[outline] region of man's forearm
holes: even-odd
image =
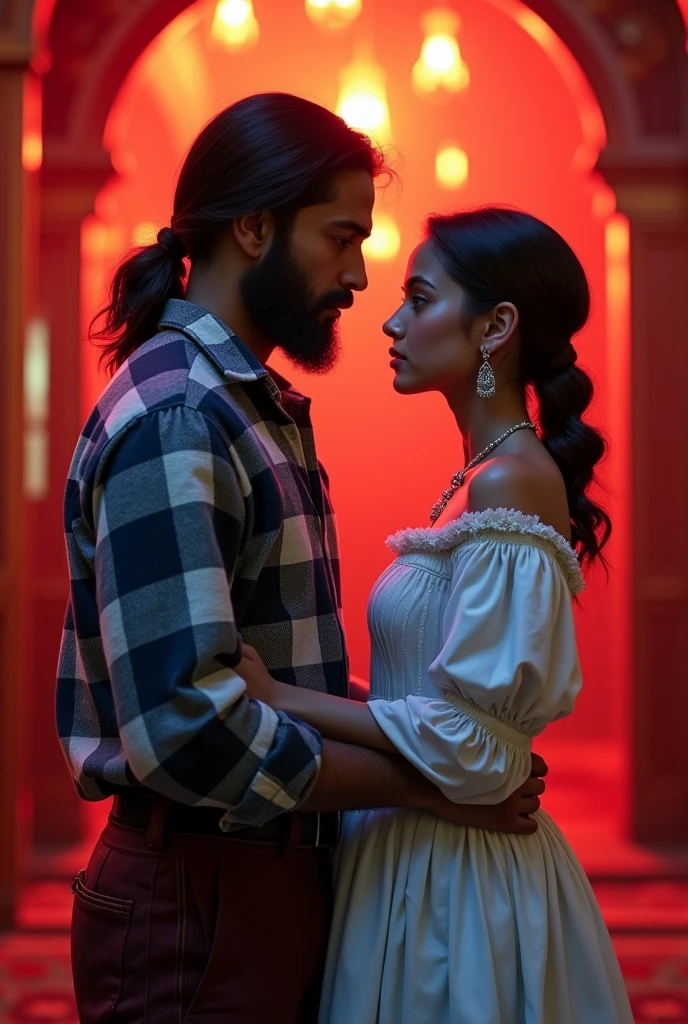
[[[323,740],[322,763],[318,779],[314,788],[301,809],[308,811],[352,810],[389,806],[415,807],[421,809],[429,808],[438,791],[429,781],[401,757],[335,741]]]
[[[451,802],[419,772],[401,757],[324,739],[320,773],[314,789],[301,807],[304,811],[360,810],[381,807],[406,807],[426,811],[453,823],[487,829],[527,834],[536,830],[536,823],[522,814],[523,810],[531,812],[537,808],[530,803],[522,807],[517,794],[502,804],[493,806],[461,805]]]

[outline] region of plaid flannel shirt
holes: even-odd
[[[71,465],[65,496],[65,528],[71,584],[58,670],[57,728],[79,795],[93,801],[139,783],[181,803],[221,808],[221,828],[260,824],[301,804],[314,786],[320,765],[321,738],[309,725],[245,696],[245,684],[235,669],[240,659],[240,637],[255,647],[277,680],[341,695],[347,694],[348,670],[340,612],[339,566],[333,516],[325,475],[316,457],[308,400],[277,375],[266,371],[217,317],[183,300],[170,300],[160,325],[161,333],[138,349],[113,377],[83,430]]]

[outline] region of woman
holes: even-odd
[[[583,588],[581,566],[598,560],[611,528],[609,517],[586,493],[605,446],[599,434],[580,419],[592,397],[591,380],[577,365],[572,339],[589,317],[589,293],[584,271],[567,243],[550,227],[524,213],[493,207],[429,220],[427,237],[410,258],[402,305],[383,327],[393,342],[394,387],[402,395],[437,390],[447,398],[463,440],[466,462],[432,510],[430,527],[403,530],[388,541],[397,558],[373,587],[368,613],[372,647],[370,702],[363,705],[275,683],[250,649],[240,671],[249,678],[249,694],[302,717],[335,739],[399,751],[456,803],[498,803],[528,776],[531,741],[550,723],[570,713],[581,685],[571,601]],[[549,817],[538,811],[538,833],[519,837],[449,824],[421,813],[396,808],[346,814],[336,861],[336,901],[321,1008],[321,1024],[630,1024],[632,1018],[618,964],[589,884],[566,840]],[[527,413],[528,388],[537,408],[539,436]]]

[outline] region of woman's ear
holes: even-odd
[[[480,345],[481,349],[486,348],[491,356],[507,345],[513,337],[518,325],[519,317],[518,311],[515,305],[509,302],[502,302],[495,307],[484,323]]]

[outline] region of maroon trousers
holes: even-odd
[[[277,847],[220,838],[172,835],[151,849],[147,833],[108,822],[87,866],[76,881],[72,929],[72,966],[80,1024],[287,1024],[315,1024],[331,911],[330,850],[298,849],[281,856]]]

